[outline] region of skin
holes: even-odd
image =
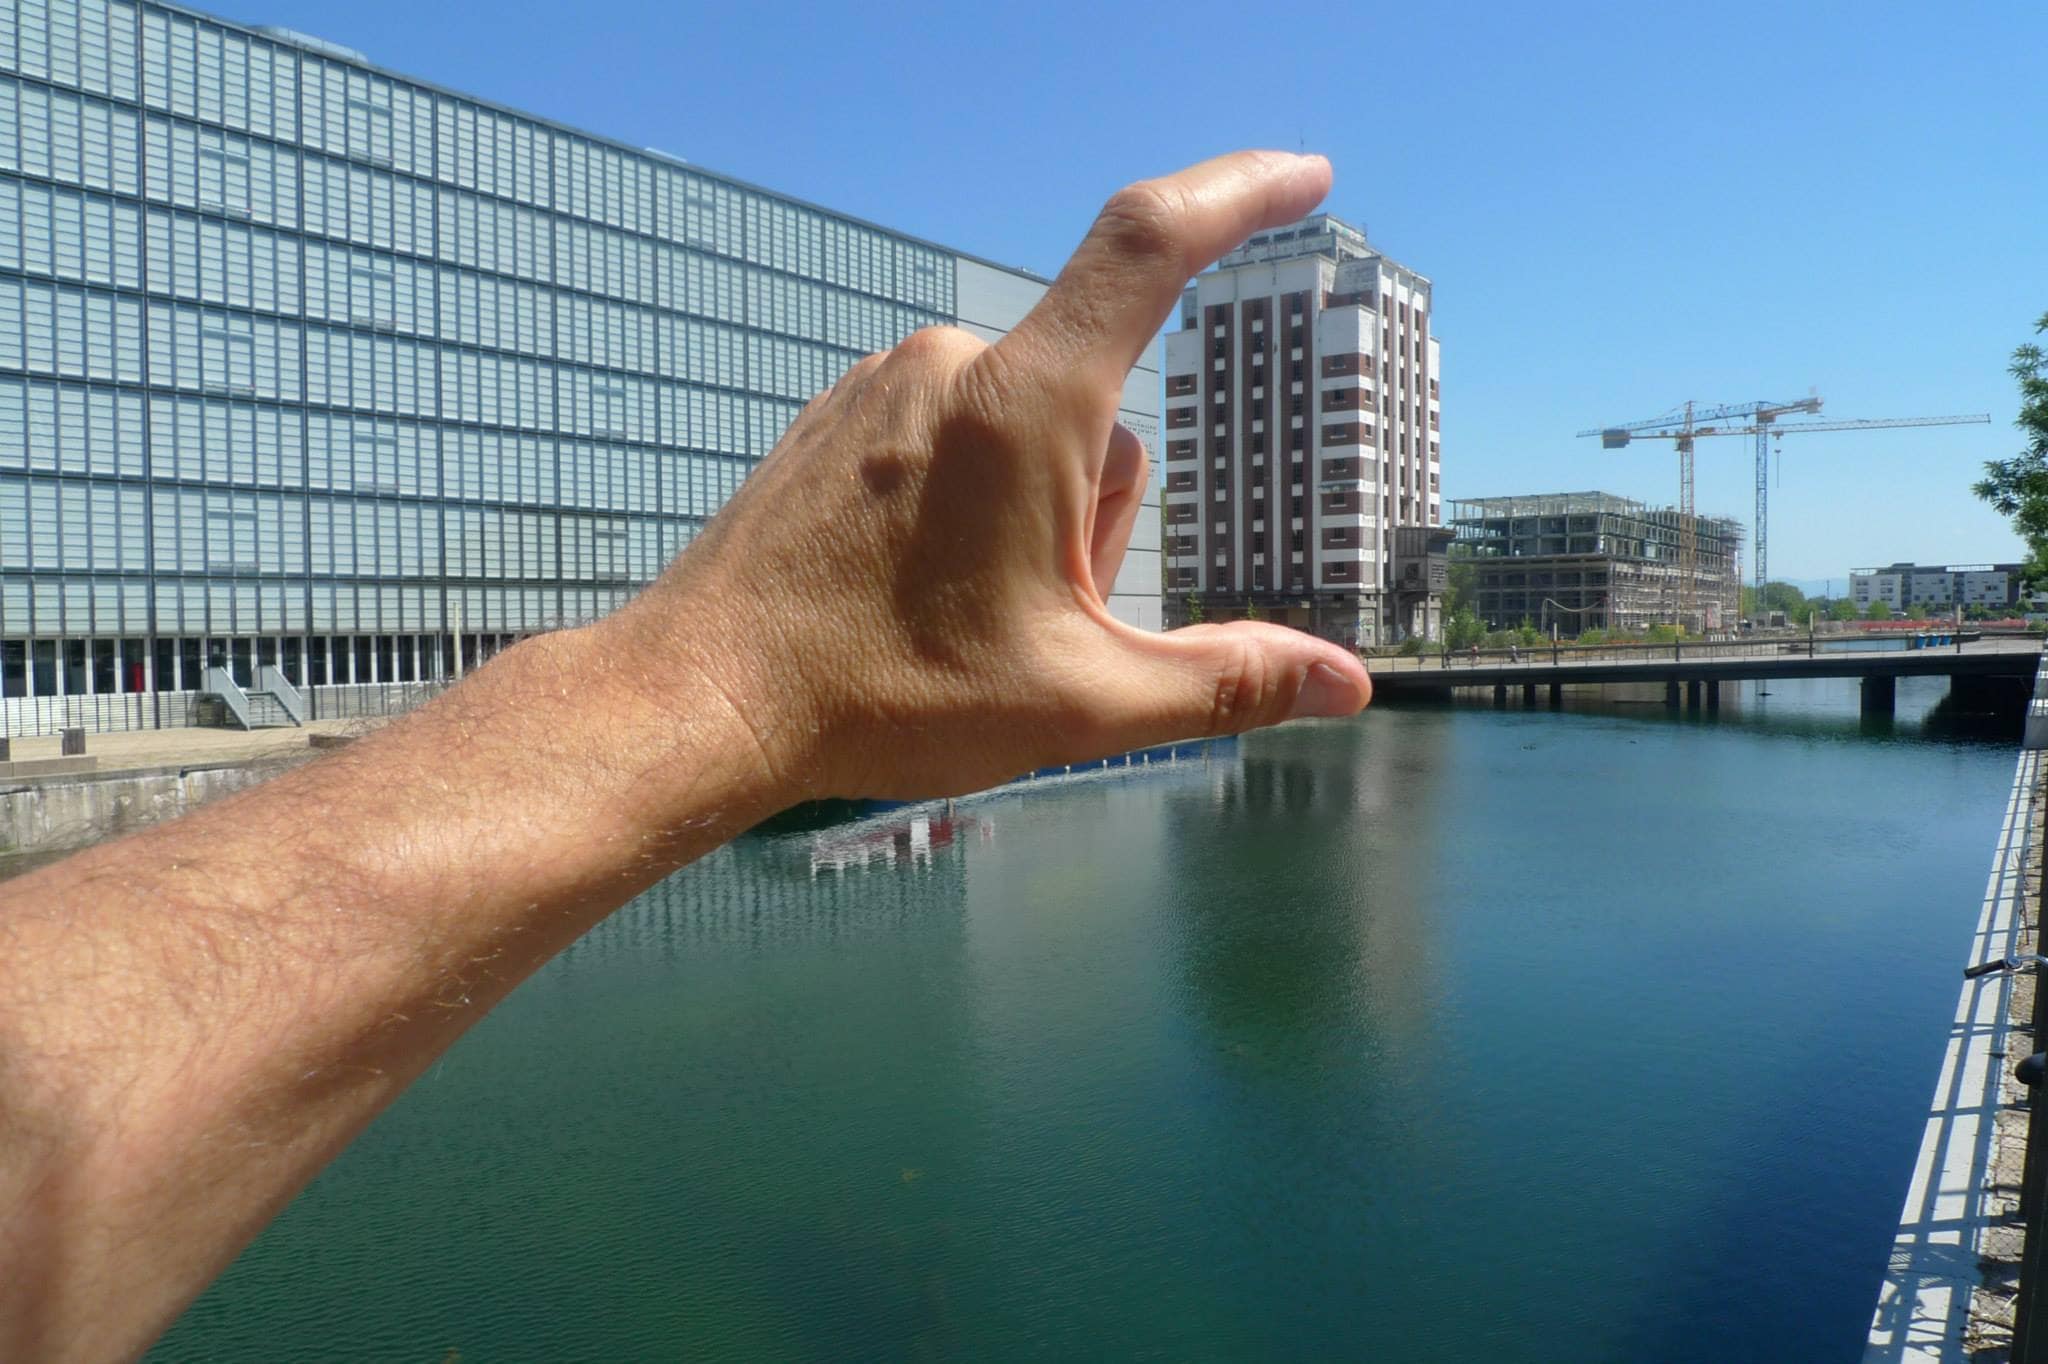
[[[1126,548],[1148,471],[1142,445],[1114,423],[1123,379],[1170,313],[1187,279],[1253,231],[1303,216],[1328,190],[1323,159],[1240,152],[1117,193],[1036,310],[993,348],[956,329],[927,330],[858,365],[810,405],[708,531],[632,604],[597,624],[523,642],[433,703],[344,751],[181,819],[91,850],[0,887],[0,1359],[102,1360],[139,1354],[287,1202],[455,1039],[544,962],[650,883],[798,800],[825,795],[910,798],[971,792],[1033,768],[1185,737],[1360,709],[1371,695],[1364,667],[1344,649],[1274,625],[1243,623],[1148,635],[1112,619],[1103,602]]]

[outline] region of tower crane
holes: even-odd
[[[1680,621],[1687,621],[1695,608],[1697,569],[1697,525],[1694,502],[1694,443],[1702,437],[1754,436],[1755,505],[1752,539],[1753,583],[1759,611],[1768,579],[1768,501],[1771,440],[1789,434],[1906,428],[1989,423],[1989,413],[1876,419],[1780,422],[1782,417],[1818,414],[1823,402],[1817,394],[1788,403],[1758,401],[1701,408],[1690,401],[1682,409],[1645,421],[1581,431],[1579,437],[1600,436],[1603,449],[1623,449],[1636,439],[1672,440],[1680,456]]]

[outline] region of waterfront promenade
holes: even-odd
[[[1864,1364],[1955,1364],[2006,1359],[2014,1322],[2021,1245],[2020,1186],[2026,1160],[2027,1092],[2013,1075],[2014,1062],[2041,1043],[2026,1039],[2033,1025],[2035,978],[2001,973],[1963,979],[1867,1342]],[[1957,966],[2040,950],[2038,914],[2043,803],[2043,753],[2048,741],[2032,718],[2018,754],[1969,951]],[[2034,707],[2048,703],[2048,670],[2037,674]]]

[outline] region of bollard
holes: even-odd
[[[85,731],[81,726],[62,729],[61,756],[84,756],[86,752],[85,739]]]

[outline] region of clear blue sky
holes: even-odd
[[[1053,274],[1102,199],[1121,183],[1240,145],[1305,146],[1336,164],[1331,210],[1365,226],[1384,251],[1434,278],[1444,358],[1445,492],[1452,497],[1596,487],[1660,502],[1676,498],[1675,464],[1661,444],[1607,453],[1575,430],[1656,415],[1679,403],[1799,397],[1816,387],[1837,418],[1989,411],[1992,426],[1788,440],[1773,512],[1773,576],[1817,581],[1890,558],[1965,561],[2017,558],[2017,541],[1967,490],[1981,461],[2018,448],[2007,359],[2048,303],[2048,11],[2035,4],[1715,6],[1461,4],[1300,8],[1234,4],[679,5],[631,0],[562,5],[426,4],[411,0],[270,0],[233,18],[290,25],[362,49],[379,64],[632,142],[1007,263]],[[1701,445],[1700,506],[1750,519],[1750,450],[1733,439]]]

